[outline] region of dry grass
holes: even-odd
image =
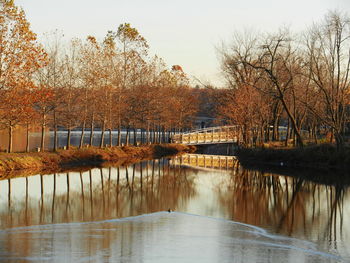
[[[196,147],[174,144],[166,144],[162,145],[153,145],[136,147],[130,146],[106,148],[101,149],[94,147],[79,149],[61,150],[57,152],[31,153],[12,153],[10,154],[0,153],[0,175],[8,172],[22,170],[30,170],[37,173],[39,171],[52,171],[59,170],[63,168],[71,168],[85,166],[98,166],[104,163],[112,163],[131,162],[146,159],[158,158],[169,155],[177,154],[183,152],[193,152]]]

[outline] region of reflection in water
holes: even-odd
[[[167,160],[154,160],[132,165],[131,167],[103,168],[92,169],[87,172],[74,172],[62,174],[42,175],[0,181],[0,228],[4,228],[28,225],[68,222],[93,221],[138,215],[158,211],[176,208],[179,203],[183,205],[194,193],[193,176],[189,176],[186,171],[171,166]],[[7,202],[8,206],[3,206],[3,202]]]
[[[332,185],[325,185],[292,177],[244,169],[236,164],[227,168],[220,164],[221,170],[208,169],[208,162],[205,160],[206,168],[197,168],[179,165],[178,159],[170,160],[162,159],[148,161],[123,167],[97,168],[84,172],[73,172],[61,174],[42,175],[4,180],[0,181],[0,228],[74,222],[94,222],[102,220],[128,217],[172,209],[176,211],[233,220],[265,228],[272,232],[315,242],[325,251],[330,251],[350,260],[348,244],[350,240],[350,227],[347,221],[350,215],[349,206],[349,188],[340,183]],[[130,251],[135,238],[135,233],[146,231],[144,235],[152,235],[152,230],[158,227],[158,223],[147,222],[147,229],[141,231],[138,224],[126,223],[119,230],[118,238],[110,230],[104,230],[103,241],[91,238],[96,232],[86,234],[91,241],[86,241],[88,245],[88,255],[95,255],[97,251],[109,253],[115,241],[121,239],[119,255],[130,255],[135,252]],[[74,223],[67,226],[69,234],[74,234]],[[29,240],[24,246],[31,252],[31,245]],[[230,233],[225,230],[231,237],[237,232]],[[46,240],[49,244],[53,244],[53,240]],[[138,245],[148,247],[146,243]],[[9,238],[7,246],[12,242]],[[194,166],[193,161],[188,164]],[[5,241],[0,238],[0,243]],[[19,242],[15,238],[13,242]],[[226,161],[222,163],[230,164]]]
[[[350,258],[350,252],[348,248],[348,242],[350,238],[350,227],[343,221],[350,217],[350,209],[344,209],[344,204],[350,202],[350,195],[349,188],[345,188],[342,184],[331,185],[324,185],[318,184],[298,178],[274,175],[258,171],[250,171],[239,167],[232,171],[230,177],[217,186],[217,191],[221,206],[225,209],[225,213],[228,218],[233,220],[263,227],[271,229],[273,232],[295,237],[311,240],[323,245],[324,249],[339,250]]]

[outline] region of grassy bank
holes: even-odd
[[[331,144],[322,144],[320,145],[307,146],[303,148],[242,148],[237,151],[237,155],[240,161],[244,164],[266,164],[278,166],[297,167],[322,168],[331,168],[350,169],[350,148],[345,148],[345,150],[341,152],[337,150],[335,146]]]
[[[0,155],[0,176],[15,171],[27,171],[31,174],[43,171],[58,171],[76,167],[90,166],[89,167],[101,165],[107,163],[120,164],[125,163],[129,163],[145,159],[159,158],[164,156],[177,154],[183,152],[194,152],[196,147],[176,144],[163,144],[161,145],[151,145],[136,147],[130,146],[106,148],[102,148],[102,149],[94,147],[79,149],[63,150],[55,152],[11,153],[12,154],[2,153]]]

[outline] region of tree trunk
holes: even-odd
[[[161,131],[161,127],[162,126],[158,125],[158,135],[157,133],[158,137],[158,143],[161,143],[161,134],[162,136]]]
[[[287,147],[288,146],[288,142],[290,129],[290,121],[288,117],[288,122],[285,138],[285,146]]]
[[[146,133],[146,143],[149,144],[150,142],[150,134],[149,123],[147,124]]]
[[[92,146],[93,146],[93,142],[94,130],[94,121],[93,117],[92,117],[90,129],[90,140],[89,145]]]
[[[278,141],[279,139],[278,133],[279,117],[277,116],[275,116],[273,124],[273,130],[272,137],[272,141]]]
[[[165,127],[163,127],[162,130],[162,142],[165,143],[166,141],[166,134]]]
[[[55,109],[53,113],[54,117],[53,115],[54,119],[53,117],[54,125],[54,147],[53,147],[54,149],[52,150],[57,151],[58,147],[58,141],[57,128],[56,113]]]
[[[157,142],[156,126],[154,123],[153,125],[152,134],[153,132],[152,137],[153,137],[152,140],[153,144],[156,144]]]
[[[265,124],[263,122],[260,128],[260,145],[262,146],[264,142],[264,136],[265,138],[264,133],[264,128]]]
[[[58,134],[57,125],[55,125],[54,128],[54,151],[57,151],[58,149]]]
[[[112,147],[113,145],[113,137],[112,130],[110,127],[109,132],[109,146]]]
[[[313,130],[313,136],[315,144],[318,144],[317,131],[317,127],[318,126],[314,125]]]
[[[81,136],[80,137],[79,149],[81,149],[83,147],[85,132],[86,119],[85,121],[85,118],[82,124]]]
[[[41,134],[41,152],[44,152],[45,150],[45,136],[46,120],[46,114],[44,114],[43,117],[42,127]]]
[[[144,144],[144,132],[143,127],[140,131],[140,143],[141,145]]]
[[[126,143],[125,143],[127,147],[129,144],[129,127],[127,127],[126,136]]]
[[[292,127],[295,135],[296,137],[296,142],[298,146],[298,147],[302,148],[304,146],[302,137],[300,133],[300,129],[298,129],[297,123],[295,118],[291,113],[283,97],[283,95],[279,88],[278,88],[280,93],[281,99],[280,97],[283,106],[291,122]]]
[[[266,136],[266,142],[270,142],[270,127],[269,123],[267,123],[266,127],[266,131],[265,134],[266,132],[265,138]]]
[[[117,142],[118,146],[121,146],[122,144],[122,128],[119,124],[118,129],[118,137],[117,141],[119,142]]]
[[[340,152],[344,151],[344,138],[342,134],[342,131],[337,131],[336,130],[335,135],[336,144],[338,152]]]
[[[105,121],[103,121],[101,133],[100,148],[103,148],[104,144],[104,140],[105,126]]]
[[[67,139],[66,146],[67,150],[70,149],[71,134],[71,128],[69,125],[67,135]]]
[[[29,133],[30,125],[31,124],[27,123],[26,128],[26,152],[28,153],[30,150],[30,144]]]
[[[135,128],[133,128],[134,140],[133,144],[135,145],[133,146],[137,146],[137,129]]]
[[[118,143],[117,141],[118,146],[121,146],[121,125],[119,125],[118,128],[118,140],[117,138]]]
[[[8,129],[9,134],[7,135],[9,135],[8,146],[8,153],[11,153],[13,149],[13,127],[10,121],[9,127],[9,131]]]

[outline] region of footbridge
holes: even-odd
[[[194,130],[187,132],[179,134],[173,135],[171,139],[173,143],[179,143],[189,145],[199,145],[210,144],[233,143],[238,143],[240,135],[240,131],[239,126],[220,126],[218,127],[211,127],[202,129]]]

